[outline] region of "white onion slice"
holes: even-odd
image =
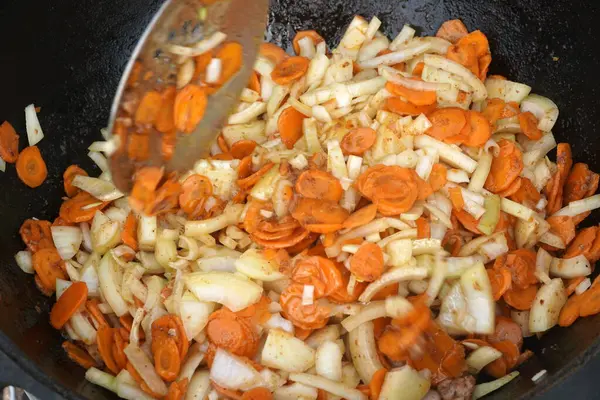
[[[15,256],[15,260],[17,264],[23,272],[30,274],[34,274],[35,272],[32,265],[32,253],[28,250],[24,250],[16,253]]]
[[[469,70],[460,64],[438,55],[426,54],[424,57],[425,64],[447,71],[460,77],[473,88],[473,97],[474,101],[479,101],[485,99],[487,96],[487,91],[482,81]]]
[[[33,146],[40,142],[44,137],[44,136],[35,108],[34,104],[30,104],[25,108],[25,112],[26,128],[29,146]]]
[[[76,254],[79,249],[83,239],[83,235],[81,230],[79,227],[65,226],[52,226],[51,230],[53,241],[59,254],[63,260],[69,260]]]

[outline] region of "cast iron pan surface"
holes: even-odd
[[[21,147],[27,143],[23,108],[31,102],[42,108],[39,117],[46,136],[39,146],[48,166],[48,179],[39,189],[30,189],[19,181],[12,164],[0,178],[0,267],[0,348],[38,381],[61,397],[105,399],[114,398],[111,394],[85,382],[83,369],[68,360],[60,347],[63,337],[47,323],[51,302],[36,290],[31,276],[21,273],[12,256],[24,247],[17,232],[21,224],[28,217],[53,220],[57,215],[62,195],[62,173],[69,164],[77,163],[93,175],[98,172],[87,157],[87,147],[93,140],[101,140],[99,129],[106,125],[111,102],[122,71],[138,38],[160,4],[161,0],[69,0],[51,1],[33,0],[29,1],[5,1],[0,4],[0,34],[3,44],[0,66],[1,85],[0,120],[9,120],[21,136]],[[421,33],[433,34],[444,20],[460,17],[470,30],[479,29],[488,35],[494,59],[491,71],[532,86],[533,92],[548,96],[559,105],[560,117],[554,132],[558,139],[572,144],[574,160],[588,162],[593,170],[600,171],[596,154],[600,147],[596,126],[600,113],[597,102],[600,86],[598,41],[598,7],[594,1],[474,0],[457,1],[443,0],[406,1],[402,0],[272,0],[267,39],[288,48],[296,30],[317,29],[331,45],[335,45],[354,14],[369,18],[375,14],[383,21],[382,30],[391,38],[408,22]],[[539,395],[587,361],[597,352],[600,317],[580,319],[569,329],[555,328],[540,340],[529,344],[536,355],[521,370],[521,377],[489,398],[525,398]],[[548,369],[549,376],[536,386],[529,378],[541,369]]]

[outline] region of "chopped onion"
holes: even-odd
[[[532,112],[538,120],[538,128],[545,132],[551,131],[558,118],[559,112],[558,106],[551,100],[545,97],[534,94],[529,94],[521,103],[521,112]]]
[[[401,49],[393,52],[364,61],[359,63],[360,69],[375,68],[381,65],[394,65],[406,61],[411,58],[428,50],[431,46],[431,44],[427,42],[412,44],[409,43]]]
[[[309,346],[303,341],[288,333],[277,329],[271,329],[269,332],[261,354],[261,363],[266,367],[278,369],[289,372],[302,372],[307,370],[313,366],[315,362],[315,350]]]
[[[236,312],[255,303],[260,299],[263,290],[261,286],[251,281],[227,272],[197,272],[184,275],[184,281],[187,288],[201,301],[216,302],[224,305],[234,312]]]
[[[315,375],[300,373],[291,373],[288,378],[289,380],[318,388],[330,393],[344,398],[348,400],[367,400],[367,396],[357,389],[351,388],[341,383],[337,382]]]
[[[129,311],[127,304],[119,292],[116,279],[117,269],[120,268],[110,252],[103,256],[98,267],[98,276],[102,295],[118,317],[125,315]]]
[[[66,289],[72,285],[72,282],[70,281],[57,278],[55,283],[56,295],[56,300],[58,300],[62,295]]]
[[[210,379],[219,385],[232,390],[248,390],[261,384],[263,379],[256,369],[247,361],[242,358],[229,353],[221,348],[217,348],[210,371]]]
[[[6,168],[6,163],[0,156],[0,171],[5,172]]]
[[[408,365],[387,371],[378,400],[409,400],[424,399],[431,386],[430,380]]]
[[[104,172],[110,171],[108,164],[108,162],[106,158],[102,153],[90,151],[89,153],[88,151],[88,157],[93,160],[100,169]]]
[[[30,274],[34,274],[35,270],[33,269],[32,260],[32,253],[28,250],[24,250],[16,253],[15,256],[15,260],[17,264],[22,270],[24,272]]]
[[[381,36],[365,42],[358,52],[357,59],[358,62],[361,62],[369,60],[377,56],[377,54],[383,50],[387,49],[389,44],[389,40],[385,36]]]
[[[333,325],[328,325],[324,327],[313,332],[305,341],[308,346],[316,350],[321,344],[327,341],[331,341],[334,342],[341,336],[342,332],[341,328],[339,324]]]
[[[90,382],[94,384],[102,387],[115,393],[117,393],[117,385],[115,377],[96,368],[92,367],[87,370],[85,374],[85,378]]]
[[[412,90],[421,91],[428,91],[447,90],[451,88],[451,84],[445,83],[429,82],[407,78],[397,70],[391,67],[383,65],[378,68],[380,74],[389,81]]]
[[[101,255],[107,252],[114,247],[120,242],[121,227],[118,221],[111,221],[105,214],[100,211],[96,211],[92,222],[91,231],[91,238],[93,251]]]
[[[491,153],[487,152],[484,152],[478,161],[477,166],[472,175],[468,187],[469,190],[475,192],[481,192],[487,179],[491,166],[493,158]]]
[[[156,393],[162,396],[166,395],[168,391],[167,387],[156,372],[152,361],[148,357],[139,347],[129,344],[124,350],[125,353],[129,361],[152,392]],[[221,350],[219,349],[217,353]]]
[[[556,278],[539,288],[530,311],[529,328],[531,333],[545,332],[557,324],[561,310],[567,300],[563,282],[561,278]]]
[[[341,324],[346,331],[350,332],[366,322],[381,318],[386,316],[386,309],[384,301],[375,301],[371,302],[366,306],[358,313],[350,316],[343,320]]]
[[[265,129],[266,125],[265,121],[257,120],[249,123],[236,125],[228,125],[222,128],[222,133],[228,145],[230,146],[234,143],[241,140],[253,140],[259,144],[263,143],[268,139],[265,135]],[[266,99],[264,94],[262,97],[264,102]]]
[[[534,215],[534,211],[529,208],[522,205],[513,201],[503,197],[501,200],[501,209],[508,214],[516,217],[523,220],[527,221],[531,219]],[[600,195],[599,198],[600,201]]]
[[[591,287],[592,283],[590,279],[588,278],[586,278],[576,287],[575,292],[578,295],[580,295],[586,291]]]
[[[34,104],[30,104],[25,108],[25,112],[26,128],[29,146],[33,146],[40,142],[44,137],[44,136],[35,108]]]
[[[507,384],[519,375],[519,371],[513,371],[511,373],[493,381],[476,385],[474,390],[472,399],[476,400],[498,389]]]
[[[279,272],[279,266],[275,263],[268,260],[261,253],[255,249],[249,249],[241,255],[235,262],[235,266],[238,271],[253,279],[257,279],[263,281],[272,281],[284,278],[283,274]]]
[[[467,357],[466,361],[470,374],[478,374],[485,366],[499,358],[502,357],[502,353],[494,348],[489,346],[482,346],[474,351]]]
[[[193,46],[189,47],[173,44],[165,44],[164,46],[166,51],[177,55],[189,57],[194,57],[200,55],[209,51],[215,48],[221,44],[227,37],[225,33],[218,31],[212,34],[211,36],[196,43]]]
[[[554,216],[568,216],[573,217],[582,213],[600,208],[600,194],[583,199],[571,202],[553,215]]]
[[[448,169],[447,174],[447,179],[449,182],[460,183],[469,183],[470,181],[469,177],[465,171],[457,169]],[[480,163],[479,161],[478,165],[478,167]]]
[[[511,310],[511,318],[514,322],[518,324],[521,329],[523,337],[531,337],[532,333],[529,330],[529,322],[530,314],[529,310],[522,311],[516,310]]]
[[[467,305],[467,312],[473,317],[474,323],[469,331],[473,333],[486,334],[490,334],[494,332],[495,314],[495,303],[493,299],[491,286],[483,263],[479,263],[464,272],[461,277],[460,281]]]
[[[474,101],[479,101],[485,99],[487,96],[487,91],[482,81],[469,70],[460,64],[439,55],[425,54],[424,59],[425,64],[437,68],[447,71],[460,77],[473,88],[473,97]]]
[[[151,400],[155,398],[150,396],[136,385],[135,381],[132,383],[128,383],[122,382],[117,384],[117,395],[121,398],[129,400]],[[121,370],[126,371],[127,370]]]
[[[185,399],[188,400],[205,400],[207,396],[210,391],[212,386],[210,382],[210,376],[208,371],[204,370],[197,370],[194,374],[189,382]]]
[[[315,356],[315,369],[317,374],[330,380],[339,382],[342,381],[342,364],[343,352],[341,347],[333,341],[326,341],[320,345],[316,351]]]
[[[592,269],[590,263],[584,255],[579,255],[572,258],[567,258],[561,259],[557,258],[553,258],[551,263],[549,272],[552,276],[569,279],[574,278],[587,276],[592,273]]]
[[[267,110],[267,104],[263,102],[258,101],[253,103],[248,107],[243,110],[229,116],[228,119],[228,124],[232,125],[237,124],[245,124],[250,122],[254,120],[261,115]],[[275,97],[271,97],[272,100]]]
[[[276,389],[273,394],[275,399],[280,400],[296,400],[300,399],[307,400],[316,400],[318,395],[318,390],[314,387],[309,386],[298,383],[292,383],[294,384],[286,385]]]
[[[351,358],[355,368],[363,382],[370,382],[373,376],[379,369],[383,368],[378,356],[377,347],[374,336],[374,327],[373,322],[369,321],[359,326],[359,327],[348,333],[348,342]]]
[[[85,282],[88,288],[88,297],[96,297],[100,295],[99,286],[99,279],[98,275],[97,270],[100,260],[98,253],[92,253],[88,259],[89,260],[94,260],[90,263],[86,262],[80,273],[80,281]]]
[[[499,98],[507,103],[512,102],[521,103],[529,94],[532,88],[527,85],[503,79],[492,79],[488,78],[485,82],[485,85],[489,98]]]
[[[216,217],[211,218],[199,221],[186,221],[184,235],[192,237],[197,237],[204,234],[209,234],[220,230],[228,226],[237,224],[239,218],[243,210],[244,206],[240,204],[229,204],[222,213]]]
[[[80,338],[86,345],[92,345],[96,344],[97,333],[96,330],[89,321],[88,318],[83,316],[80,312],[74,313],[69,320],[71,327]]]
[[[305,306],[309,305],[313,305],[314,301],[314,289],[315,289],[314,285],[304,285],[303,288],[302,301],[302,305]]]
[[[392,42],[390,45],[390,50],[394,51],[403,46],[411,40],[412,40],[416,32],[413,28],[405,24],[394,40]]]
[[[83,239],[83,236],[80,228],[71,226],[52,226],[51,228],[52,238],[58,252],[63,260],[70,260],[78,251]]]
[[[279,329],[293,335],[295,331],[294,325],[288,320],[282,317],[280,313],[278,312],[271,315],[271,316],[263,326],[267,329]],[[279,304],[277,303],[271,303],[274,304]]]
[[[418,267],[405,266],[391,270],[385,273],[375,281],[369,284],[359,298],[359,301],[364,303],[369,302],[376,293],[383,288],[387,286],[398,282],[422,279],[426,278],[428,274],[428,270],[426,268]]]
[[[455,148],[447,144],[433,138],[427,135],[420,135],[415,138],[414,143],[415,147],[420,148],[424,148],[431,147],[436,149],[439,153],[440,159],[455,167],[462,169],[469,173],[473,173],[477,166],[477,162],[472,159]]]

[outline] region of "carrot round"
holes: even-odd
[[[20,228],[19,232],[23,241],[32,253],[34,253],[43,248],[54,248],[54,244],[51,232],[51,226],[50,221],[30,219],[26,219]]]
[[[126,354],[124,352],[125,347],[127,346],[127,342],[123,337],[118,329],[114,329],[113,335],[114,345],[112,349],[113,358],[119,369],[125,369],[128,361]]]
[[[73,282],[65,291],[54,305],[52,308],[50,315],[50,324],[56,329],[61,329],[64,325],[71,317],[74,314],[80,309],[87,299],[88,290],[85,282]]]
[[[174,381],[179,373],[181,365],[181,360],[177,345],[174,339],[167,337],[161,337],[157,339],[156,349],[154,352],[154,363],[157,374],[164,380],[168,382]]]
[[[385,87],[389,92],[396,96],[404,97],[408,102],[413,104],[417,106],[425,106],[430,105],[436,103],[437,99],[437,95],[435,91],[421,91],[407,88],[404,86],[388,81]],[[416,78],[417,81],[421,79]]]
[[[370,394],[370,398],[374,399],[378,399],[387,373],[387,368],[381,368],[374,373],[369,384]]]
[[[307,58],[299,56],[295,56],[285,59],[277,64],[271,74],[271,78],[276,84],[285,85],[292,83],[301,78],[308,71],[309,61]]]
[[[213,187],[211,181],[205,176],[197,174],[192,174],[182,184],[182,190],[179,196],[179,203],[182,210],[188,214],[191,214],[197,211],[201,203],[203,203],[204,199],[211,196],[213,192]]]
[[[234,159],[242,159],[247,156],[252,154],[257,145],[256,141],[250,140],[241,140],[232,144],[230,151],[231,154]]]
[[[222,65],[220,77],[216,85],[223,85],[235,74],[239,71],[242,65],[243,48],[238,42],[227,42],[220,48],[216,54],[216,58],[220,59]]]
[[[495,301],[498,301],[510,287],[511,281],[511,275],[509,270],[505,268],[501,268],[497,269],[489,268],[487,271],[488,276],[492,289],[492,293]]]
[[[259,54],[268,59],[277,65],[290,56],[283,50],[283,49],[276,45],[271,43],[263,43],[260,45]]]
[[[574,223],[572,217],[566,216],[553,216],[546,219],[550,226],[551,231],[560,236],[564,243],[568,246],[571,241],[575,238],[576,234],[575,224]]]
[[[278,119],[278,128],[282,142],[288,149],[292,149],[295,143],[302,137],[303,133],[302,125],[306,116],[292,107],[288,107],[281,113]]]
[[[345,135],[340,143],[340,147],[345,154],[360,156],[364,154],[367,150],[371,148],[375,142],[377,137],[375,130],[367,127],[360,128],[357,128]]]
[[[136,111],[135,116],[135,122],[138,124],[153,124],[157,117],[162,105],[162,98],[160,93],[156,91],[149,91],[144,94],[141,100]]]
[[[546,210],[549,215],[553,214],[561,208],[563,203],[563,188],[573,164],[571,148],[568,143],[558,143],[556,150],[557,154],[556,158],[557,170],[553,177],[548,183],[545,188],[547,196],[548,202]]]
[[[237,180],[237,183],[240,188],[245,189],[251,188],[253,186],[259,181],[261,177],[265,175],[274,165],[274,163],[267,163],[257,171],[251,175],[245,178]]]
[[[350,270],[356,277],[362,281],[371,282],[380,277],[383,272],[384,266],[383,252],[377,244],[371,243],[364,243],[352,257],[350,260]]]
[[[439,190],[446,184],[447,180],[447,168],[443,164],[437,163],[433,165],[432,170],[429,177],[429,182],[431,186],[433,191],[435,192]]]
[[[426,105],[418,106],[409,102],[403,100],[398,97],[391,97],[386,100],[386,106],[390,111],[400,115],[404,115],[417,116],[421,114],[428,114],[436,109],[437,103]]]
[[[291,212],[292,217],[302,224],[342,224],[347,219],[349,215],[348,211],[343,208],[336,202],[331,201],[307,198],[301,197],[303,198],[298,199]]]
[[[17,174],[21,181],[31,188],[35,188],[41,185],[45,180],[47,176],[47,170],[46,165],[37,146],[29,146],[22,151],[18,156],[16,163]]]
[[[538,289],[537,285],[531,285],[524,289],[513,288],[509,289],[504,293],[503,297],[505,302],[510,306],[518,310],[522,310],[523,311],[531,309],[534,300]]]
[[[597,188],[597,175],[590,171],[588,165],[583,163],[575,163],[567,176],[563,189],[563,195],[564,203],[567,204],[573,201],[580,200],[596,192]]]
[[[567,249],[562,258],[572,258],[582,254],[585,255],[589,252],[598,234],[599,227],[593,226],[580,230]]]
[[[522,152],[516,147],[515,143],[505,139],[503,139],[498,142],[500,149],[498,156],[494,157],[492,163],[489,175],[485,183],[485,188],[495,193],[500,192],[507,189],[520,174],[524,166],[523,161]]]
[[[370,199],[377,205],[379,212],[387,216],[397,215],[409,210],[420,195],[419,180],[420,180],[413,170],[408,169],[397,166],[391,166],[377,165],[368,169],[360,175],[356,182],[357,189],[366,197]]]
[[[296,192],[301,195],[308,198],[319,199],[336,202],[339,202],[343,194],[343,189],[338,179],[329,173],[324,171],[316,170],[306,170],[298,178],[295,185]]]
[[[421,76],[425,65],[424,62],[421,61],[416,64],[412,72],[412,75],[415,76]]]
[[[468,135],[464,143],[465,145],[475,147],[483,147],[488,140],[490,139],[492,132],[490,124],[486,118],[480,113],[475,111],[467,111],[466,113],[467,121],[466,125],[470,128]]]
[[[481,57],[489,53],[489,43],[487,37],[480,30],[476,30],[461,38],[457,43],[460,46],[469,46],[474,48],[477,57]]]
[[[75,362],[81,366],[86,370],[92,367],[98,367],[97,362],[84,350],[80,347],[73,343],[69,341],[64,341],[62,346],[65,351],[70,359]]]
[[[458,135],[461,131],[467,122],[466,115],[463,109],[450,107],[448,108],[444,108],[438,109],[428,115],[428,117],[432,125],[425,133],[439,140],[443,140],[450,137]]]
[[[5,121],[0,126],[0,156],[5,162],[9,163],[13,163],[17,161],[18,155],[18,151],[19,137],[13,127],[9,122]]]
[[[32,257],[32,265],[45,289],[51,292],[54,292],[56,284],[56,279],[69,279],[64,271],[64,262],[54,247],[49,247],[47,248],[43,248],[34,253]]]
[[[525,136],[532,140],[538,140],[542,138],[542,131],[538,127],[538,121],[536,117],[532,113],[528,111],[529,112],[520,113],[518,116],[518,120],[522,131]]]
[[[326,325],[329,318],[329,308],[316,302],[310,305],[302,305],[302,299],[304,284],[292,283],[282,293],[279,301],[281,305],[284,317],[292,322],[296,326],[305,329],[318,329]]]
[[[171,314],[159,318],[153,322],[151,328],[153,344],[152,345],[152,351],[155,352],[156,348],[154,344],[155,339],[164,338],[169,338],[175,340],[179,353],[180,358],[184,360],[189,348],[189,342],[187,338],[183,324],[179,316]]]
[[[479,64],[477,55],[476,50],[474,47],[466,45],[461,45],[459,41],[456,45],[450,46],[446,54],[447,58],[460,64],[467,68],[477,76],[479,75]]]
[[[353,213],[344,221],[343,226],[344,229],[351,229],[360,226],[365,225],[370,222],[375,218],[377,211],[377,204],[370,204],[358,210]]]
[[[297,32],[293,40],[293,48],[296,54],[300,55],[300,50],[299,41],[306,37],[310,38],[315,46],[320,43],[324,41],[324,38],[315,31],[313,30],[306,30]]]
[[[262,387],[256,387],[244,393],[241,398],[243,400],[271,400],[273,399],[273,395],[269,389]]]
[[[524,177],[519,178],[520,183],[519,188],[509,196],[514,201],[532,208],[539,202],[541,196],[534,185],[529,179]]]
[[[253,71],[250,78],[248,85],[248,88],[260,94],[261,92],[260,79],[258,73],[255,72],[257,71]]]
[[[417,227],[417,237],[418,239],[422,239],[429,238],[431,235],[430,225],[428,221],[428,220],[423,217],[419,217],[415,222]]]
[[[225,308],[212,313],[209,318],[206,331],[209,341],[219,347],[239,356],[254,357],[258,349],[258,342],[259,338],[252,325],[251,319],[241,317]]]
[[[80,189],[72,185],[72,182],[75,177],[79,175],[84,176],[88,176],[87,172],[78,166],[74,164],[67,168],[63,174],[64,188],[66,193],[68,197],[72,197],[81,191]]]
[[[154,122],[155,129],[164,134],[168,134],[175,129],[175,120],[174,113],[175,101],[177,93],[175,86],[167,86],[161,94],[161,106],[156,115]]]
[[[113,356],[112,349],[114,345],[114,333],[113,328],[107,327],[100,327],[97,332],[96,340],[99,353],[106,366],[110,371],[116,375],[120,371]]]
[[[463,22],[459,19],[455,19],[453,20],[449,20],[444,22],[437,31],[436,36],[446,40],[452,43],[456,43],[460,39],[468,34],[468,31]]]
[[[194,84],[189,84],[176,95],[174,106],[174,113],[175,125],[178,130],[187,133],[193,132],[202,119],[206,110],[207,102],[206,94],[203,88]]]
[[[292,272],[292,281],[306,285],[313,285],[315,298],[319,298],[327,296],[334,292],[342,286],[343,278],[339,270],[336,266],[334,262],[326,258],[317,256],[313,256],[297,262]]]

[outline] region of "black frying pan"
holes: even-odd
[[[63,338],[48,324],[48,313],[51,302],[36,290],[32,277],[22,273],[14,263],[13,255],[24,247],[17,233],[22,221],[31,216],[52,220],[57,215],[62,195],[62,171],[74,162],[91,172],[96,171],[86,155],[89,143],[101,138],[99,129],[106,125],[111,101],[123,68],[136,42],[162,0],[101,0],[15,1],[0,3],[0,35],[3,39],[0,66],[0,121],[9,120],[21,135],[21,146],[26,143],[23,108],[31,102],[42,107],[40,118],[46,137],[39,145],[48,166],[48,180],[37,190],[29,189],[18,180],[13,165],[0,178],[0,330],[0,349],[43,385],[65,398],[109,399],[115,396],[84,381],[83,370],[68,360],[60,347]],[[327,40],[329,45],[335,45],[354,13],[369,17],[376,15],[383,21],[382,31],[392,38],[406,22],[425,34],[433,34],[442,22],[451,18],[461,18],[469,29],[480,29],[488,35],[494,58],[491,71],[532,86],[534,92],[551,97],[560,107],[560,117],[554,132],[558,139],[571,142],[575,160],[589,163],[593,170],[600,171],[596,154],[600,147],[596,126],[600,118],[597,97],[600,93],[599,8],[596,1],[540,0],[273,0],[267,39],[289,48],[294,32],[301,29],[317,29]],[[540,340],[528,344],[537,355],[521,368],[522,376],[489,398],[529,397],[541,394],[592,357],[599,348],[600,316],[580,320],[568,329],[555,328]],[[529,378],[543,368],[551,375],[535,386]]]

